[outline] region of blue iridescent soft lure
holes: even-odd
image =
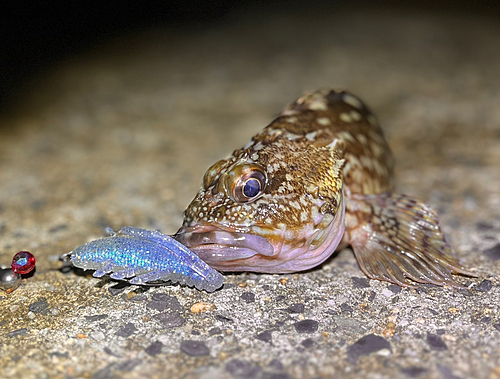
[[[89,242],[76,248],[68,254],[74,266],[86,270],[95,270],[93,277],[101,277],[108,274],[114,279],[127,281],[132,284],[141,285],[157,281],[168,281],[194,287],[200,290],[212,292],[221,287],[224,281],[223,276],[217,271],[213,269],[186,247],[172,237],[165,235],[158,231],[143,229],[128,226],[122,228],[108,237]]]

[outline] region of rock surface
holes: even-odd
[[[133,38],[120,39],[68,60],[34,83],[12,116],[0,119],[0,263],[7,265],[18,250],[30,250],[37,258],[37,272],[12,293],[0,293],[0,370],[2,378],[137,378],[296,378],[500,378],[500,261],[498,257],[500,239],[500,23],[494,19],[425,14],[370,13],[341,11],[299,15],[280,13],[264,15],[237,14],[218,25],[184,34],[158,29]],[[182,212],[196,192],[207,167],[242,145],[303,91],[322,87],[347,88],[364,99],[381,121],[397,159],[397,189],[427,201],[436,208],[457,255],[466,266],[477,269],[478,279],[457,278],[470,292],[424,285],[416,289],[401,289],[382,282],[365,280],[349,250],[343,251],[318,269],[291,275],[259,275],[248,273],[227,275],[224,287],[212,294],[178,286],[139,288],[96,279],[81,272],[62,272],[56,256],[103,234],[103,228],[130,225],[173,233],[181,224]],[[193,313],[190,308],[197,303],[211,304],[207,311]]]

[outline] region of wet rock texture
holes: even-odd
[[[37,257],[37,272],[11,294],[0,293],[0,370],[2,378],[189,378],[500,378],[500,56],[500,24],[495,20],[447,15],[372,13],[337,11],[288,16],[284,11],[261,16],[238,14],[206,30],[181,34],[159,29],[131,38],[118,40],[58,65],[29,89],[13,116],[2,118],[0,132],[0,260],[6,265],[18,250],[31,250]],[[465,266],[477,269],[478,279],[458,278],[469,290],[421,286],[414,290],[365,279],[348,249],[316,270],[292,275],[259,275],[248,273],[227,275],[223,289],[211,294],[177,286],[141,288],[95,279],[80,272],[60,271],[56,256],[103,234],[103,228],[130,225],[173,233],[181,224],[182,212],[196,192],[207,167],[242,145],[301,92],[322,87],[347,88],[364,99],[378,116],[397,158],[397,189],[431,203],[439,212],[445,232]]]

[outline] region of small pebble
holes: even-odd
[[[487,292],[491,290],[492,286],[493,286],[491,281],[489,280],[484,280],[476,287],[476,291],[483,292]]]
[[[129,337],[137,331],[137,329],[133,323],[127,323],[118,330],[115,334],[120,337],[127,338]]]
[[[346,303],[344,303],[340,305],[340,309],[345,312],[353,312],[353,308],[348,304]]]
[[[314,320],[307,319],[298,322],[294,324],[295,330],[299,333],[313,333],[317,331],[319,326],[318,322]]]
[[[63,352],[55,351],[48,354],[52,357],[69,358],[69,353],[67,352]]]
[[[226,322],[232,322],[234,321],[230,318],[226,316],[222,315],[215,315],[215,319],[219,320],[217,321]]]
[[[269,343],[272,343],[272,332],[269,330],[265,330],[267,331],[263,331],[263,332],[256,335],[256,339]]]
[[[305,305],[302,303],[295,303],[291,305],[285,310],[289,313],[294,313],[298,314],[299,313],[303,313],[305,309]]]
[[[46,298],[40,298],[39,300],[29,305],[29,311],[39,314],[46,310],[49,306],[49,305],[47,302]]]
[[[192,356],[204,356],[209,355],[210,352],[209,349],[203,341],[185,340],[183,340],[180,345],[180,350],[186,354]]]
[[[219,334],[222,334],[222,330],[219,328],[213,328],[209,330],[208,333],[211,336]],[[200,334],[199,332],[198,334]]]
[[[384,296],[389,298],[390,297],[394,295],[394,293],[390,290],[386,288],[382,290],[381,294]]]
[[[491,319],[491,317],[484,317],[479,321],[482,323],[490,323]]]
[[[146,353],[151,356],[155,356],[161,353],[163,347],[163,343],[160,341],[156,341],[152,343],[145,349],[145,351]]]
[[[313,346],[314,344],[314,340],[309,338],[304,340],[301,343],[302,346],[306,348],[309,348]]]
[[[468,297],[473,296],[473,293],[468,289],[459,289],[458,292],[464,296]]]
[[[432,350],[440,351],[449,349],[447,347],[447,346],[440,336],[433,334],[428,334],[427,337],[427,342],[431,349]]]
[[[10,311],[13,312],[17,311],[19,309],[19,305],[11,305],[9,308]]]
[[[181,317],[179,313],[175,312],[174,313],[170,313],[164,312],[165,313],[160,313],[153,316],[153,318],[157,320],[161,323],[164,328],[172,328],[182,326],[185,322],[184,318]]]
[[[32,320],[36,318],[36,316],[34,312],[30,311],[27,313],[27,317]]]
[[[244,292],[240,297],[242,300],[248,303],[252,303],[255,302],[255,294],[251,292]]]
[[[152,298],[152,300],[146,306],[147,308],[156,310],[161,311],[169,310],[173,312],[179,312],[183,310],[183,308],[176,296],[170,296],[166,294],[160,293],[155,293]]]
[[[390,352],[392,351],[390,343],[382,337],[378,336],[374,334],[370,334],[365,336],[358,340],[348,348],[347,353],[347,360],[352,363],[356,363],[360,357],[374,353],[386,349]]]
[[[402,290],[402,287],[398,285],[394,284],[390,284],[388,287],[389,290],[395,294],[399,294]]]
[[[157,299],[153,295],[153,300],[147,303],[146,308],[161,311],[169,310],[172,311],[182,311],[183,307],[175,296],[171,296],[165,295],[165,297],[161,297],[161,300]]]
[[[216,306],[214,304],[206,302],[200,302],[192,305],[190,309],[191,313],[195,313],[195,314],[199,313],[203,313],[211,311],[216,310]]]
[[[368,288],[371,286],[369,281],[367,278],[351,277],[351,279],[354,288]]]

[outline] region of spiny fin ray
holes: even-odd
[[[438,219],[436,214],[428,205],[404,195],[387,193],[376,195],[352,195],[352,208],[360,223],[350,230],[350,242],[361,269],[368,276],[373,279],[384,280],[403,286],[413,286],[417,283],[428,283],[438,285],[447,285],[459,288],[464,288],[454,280],[451,273],[469,276],[476,276],[464,268],[453,255],[451,248],[446,241],[440,228]]]

